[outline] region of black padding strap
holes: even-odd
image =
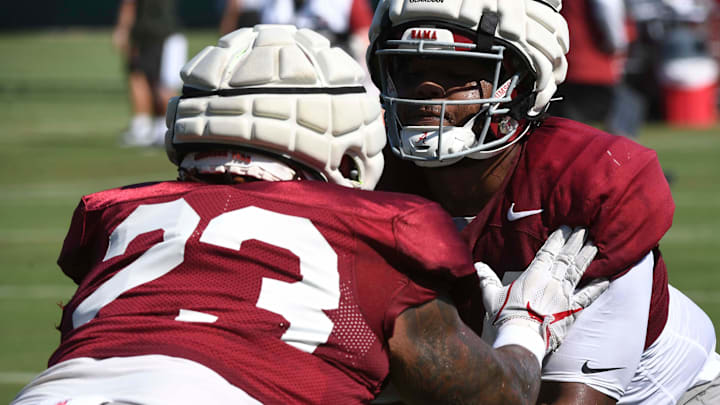
[[[496,30],[499,23],[499,18],[498,13],[486,11],[482,15],[477,32],[476,44],[478,52],[486,52],[491,50]]]
[[[355,94],[366,93],[366,89],[362,86],[327,87],[317,88],[291,87],[265,87],[245,88],[229,89],[207,90],[202,90],[191,87],[183,86],[181,99],[203,97],[217,95],[223,97],[234,96],[260,94],[277,94],[281,95],[298,94],[327,94],[331,95],[350,94]]]

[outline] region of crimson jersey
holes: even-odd
[[[467,249],[450,219],[439,206],[426,200],[388,193],[358,191],[325,183],[309,182],[256,182],[234,186],[176,182],[166,182],[125,187],[85,196],[77,207],[58,262],[64,272],[80,286],[63,311],[61,344],[51,358],[50,365],[78,357],[102,358],[157,354],[181,357],[205,365],[261,402],[345,404],[367,402],[378,393],[388,373],[387,339],[392,335],[394,320],[404,309],[427,302],[454,285],[459,277],[475,277]]]
[[[671,225],[674,208],[672,197],[655,152],[623,137],[614,136],[571,120],[551,118],[533,131],[521,148],[515,168],[501,189],[462,232],[471,245],[474,258],[490,265],[502,278],[505,272],[524,270],[552,231],[563,225],[588,227],[590,237],[598,247],[598,253],[585,275],[585,279],[599,277],[617,278],[626,272],[651,251],[655,252],[655,259],[651,302],[646,339],[646,348],[655,340],[665,325],[668,308],[668,280],[665,264],[657,249],[659,241]]]

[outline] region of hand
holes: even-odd
[[[585,242],[587,230],[583,228],[576,228],[572,233],[569,227],[564,226],[551,234],[549,238],[537,253],[534,259],[520,277],[508,286],[503,286],[497,276],[491,268],[482,262],[475,263],[475,268],[480,278],[483,302],[492,322],[500,331],[509,326],[520,326],[534,330],[544,341],[544,355],[556,350],[564,338],[579,312],[597,299],[609,287],[609,281],[601,279],[596,279],[582,289],[575,291],[577,285],[597,252],[597,248],[589,241]],[[536,353],[541,361],[541,355]]]
[[[127,57],[129,54],[129,37],[130,33],[129,29],[122,27],[118,27],[113,30],[112,37],[112,44],[123,56]]]

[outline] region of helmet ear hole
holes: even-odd
[[[170,161],[176,165],[180,165],[180,158],[177,153],[177,151],[173,144],[174,131],[180,97],[174,97],[169,100],[166,116],[166,125],[168,129],[165,135],[165,147],[167,155]]]
[[[359,181],[360,177],[360,170],[359,166],[356,161],[352,156],[346,154],[342,157],[338,171],[339,170],[343,177],[355,182]]]

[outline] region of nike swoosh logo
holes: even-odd
[[[588,366],[589,361],[586,361],[583,365],[581,369],[581,370],[583,374],[591,374],[609,371],[623,369],[626,367],[603,368],[593,368]]]
[[[530,210],[524,211],[514,211],[514,207],[515,203],[512,203],[507,213],[507,220],[511,222],[514,221],[543,212],[543,209]]]

